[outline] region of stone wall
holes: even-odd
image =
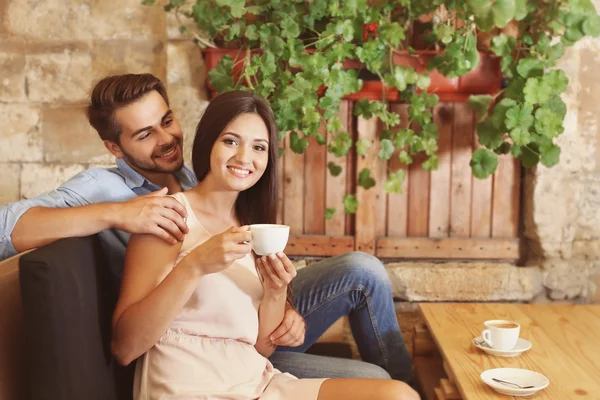
[[[180,38],[176,26],[158,6],[143,7],[140,0],[47,0],[42,2],[35,0],[0,0],[0,112],[5,122],[0,137],[0,204],[32,197],[48,191],[78,172],[91,166],[113,165],[113,159],[87,121],[84,110],[91,90],[96,81],[109,74],[129,72],[152,72],[167,84],[172,107],[181,121],[187,138],[191,137],[200,115],[206,105],[204,83],[205,71],[200,53],[192,42]]]
[[[140,0],[0,0],[0,112],[5,122],[0,138],[0,204],[35,196],[49,190],[79,171],[92,166],[113,164],[111,158],[85,119],[84,108],[88,94],[95,81],[108,74],[126,72],[153,72],[167,83],[172,105],[184,128],[188,151],[196,122],[206,104],[205,71],[200,54],[191,42],[180,37],[175,23],[158,7],[149,8],[140,5]],[[526,267],[493,263],[391,263],[387,265],[397,298],[414,302],[450,300],[463,301],[600,301],[600,266],[597,260],[600,253],[600,134],[598,124],[600,93],[595,87],[600,78],[600,40],[586,39],[565,55],[562,65],[570,79],[569,90],[565,97],[568,109],[565,131],[559,141],[562,147],[561,164],[551,169],[541,168],[527,173],[525,180],[524,228],[530,254]]]

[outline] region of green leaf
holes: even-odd
[[[562,121],[566,115],[567,110],[566,105],[559,96],[554,96],[551,98],[545,103],[544,103],[543,107],[552,110]]]
[[[316,140],[319,145],[324,145],[326,144],[326,140],[323,134],[322,133],[318,133],[316,136]]]
[[[410,165],[413,161],[412,157],[409,155],[407,151],[403,150],[399,153],[399,155],[398,157],[401,162],[407,165]]]
[[[541,148],[542,152],[541,161],[542,164],[547,167],[551,167],[555,165],[559,162],[561,150],[560,148],[554,145],[552,145],[547,148]]]
[[[404,170],[400,169],[399,171],[393,172],[389,174],[384,185],[384,189],[386,193],[391,193],[402,194],[402,186],[405,180],[406,175]]]
[[[441,41],[442,43],[446,44],[450,43],[453,39],[453,36],[454,32],[453,28],[448,25],[443,23],[439,23],[434,26],[434,33],[437,39]]]
[[[378,157],[383,160],[389,160],[392,156],[395,150],[395,148],[391,140],[387,139],[381,139],[380,144],[381,148],[378,154]]]
[[[526,81],[522,78],[517,76],[512,79],[509,84],[505,91],[505,97],[512,99],[521,99],[522,97]]]
[[[551,109],[546,107],[541,107],[536,110],[535,115],[535,128],[537,132],[541,134],[550,139],[556,136],[564,131],[563,125],[563,119],[558,115]]]
[[[141,4],[147,6],[151,6],[155,5],[156,1],[157,0],[142,0]]]
[[[351,194],[349,194],[344,197],[343,201],[345,210],[345,213],[349,214],[353,214],[356,213],[359,203],[355,196]]]
[[[503,136],[501,131],[494,125],[493,120],[488,118],[483,122],[477,125],[477,133],[479,141],[481,145],[493,150],[499,147],[503,142]]]
[[[299,154],[303,154],[306,149],[308,145],[308,141],[304,138],[300,138],[296,131],[292,131],[290,134],[290,146],[293,152]]]
[[[363,156],[363,157],[367,155],[368,151],[372,144],[372,141],[368,139],[361,139],[356,142],[357,155]]]
[[[256,25],[251,25],[247,27],[245,34],[246,38],[247,38],[250,40],[258,40],[259,38],[258,29]]]
[[[400,45],[401,41],[405,39],[405,34],[404,30],[401,25],[397,22],[393,22],[391,23],[385,23],[380,26],[378,30],[379,35],[381,39],[389,43],[394,48]]]
[[[600,17],[597,15],[589,15],[582,24],[582,30],[584,34],[594,37],[598,37],[600,34]],[[543,164],[543,158],[542,161]]]
[[[364,188],[364,189],[368,189],[372,187],[376,184],[375,180],[370,176],[370,172],[371,172],[369,168],[364,168],[360,171],[358,179],[358,185]]]
[[[474,176],[480,179],[485,179],[494,173],[497,167],[498,163],[498,156],[493,152],[489,150],[485,149],[477,149],[473,154],[470,164]]]
[[[347,20],[339,20],[335,26],[335,34],[343,36],[344,40],[348,42],[352,41],[352,40],[354,36],[354,27],[351,20],[347,19]]]
[[[245,0],[216,0],[216,4],[221,7],[225,6],[229,7],[231,15],[235,18],[240,18],[244,15],[245,11]]]
[[[563,70],[557,69],[559,70],[554,70],[545,75],[542,79],[542,83],[547,85],[551,88],[554,93],[561,93],[565,91],[568,85],[568,78]]]
[[[515,4],[515,0],[495,0],[492,6],[494,17],[494,24],[498,27],[502,28],[506,26],[515,16],[516,7]]]
[[[479,120],[483,119],[487,116],[489,108],[494,98],[490,95],[470,95],[468,102],[469,106],[474,110]]]
[[[495,36],[492,40],[491,49],[498,57],[510,56],[514,50],[516,45],[516,41],[514,37],[507,36],[503,34],[499,34],[501,35]]]
[[[282,21],[280,25],[281,27],[281,34],[283,37],[290,38],[295,38],[299,36],[300,34],[300,28],[298,24],[294,19],[290,18],[287,18]]]
[[[332,219],[336,211],[336,209],[334,208],[326,208],[325,213],[325,219],[328,221]]]
[[[540,160],[540,157],[538,153],[534,151],[528,146],[524,146],[520,147],[521,152],[520,156],[522,163],[523,166],[527,168],[531,168],[536,166]]]
[[[231,56],[227,55],[220,60],[215,67],[208,73],[210,82],[215,88],[219,93],[232,89],[235,85],[233,77],[233,62]]]
[[[427,160],[422,164],[422,168],[427,171],[432,171],[437,170],[437,169],[439,165],[439,159],[436,154],[431,154]]]
[[[534,77],[542,76],[544,72],[544,67],[542,61],[536,57],[528,57],[520,60],[517,66],[517,70],[520,76],[526,79]]]
[[[517,128],[512,129],[510,133],[511,138],[513,139],[514,143],[521,146],[525,146],[531,142],[531,135],[527,128],[519,127],[515,127]]]
[[[341,132],[335,136],[335,137],[330,143],[328,147],[328,151],[338,157],[342,157],[347,155],[350,150],[352,146],[352,140],[348,132]]]
[[[532,113],[534,108],[530,105],[518,106],[518,105],[510,108],[506,113],[506,117],[505,124],[508,129],[519,128],[528,129],[533,123],[534,119]]]
[[[342,167],[331,161],[327,164],[330,174],[335,177],[340,175],[342,171]]]
[[[505,131],[508,129],[505,124],[506,118],[506,112],[518,104],[515,100],[509,98],[505,98],[495,105],[494,110],[492,116],[492,121],[494,126],[500,131]]]
[[[524,94],[525,102],[531,105],[544,103],[549,100],[552,95],[553,90],[551,86],[540,78],[531,78],[526,81],[525,87],[523,90]]]
[[[423,73],[419,74],[417,79],[416,86],[421,89],[425,90],[429,87],[431,83],[431,79],[429,74]]]
[[[515,15],[514,17],[516,21],[520,21],[526,18],[528,14],[527,5],[527,0],[515,0]]]

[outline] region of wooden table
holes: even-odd
[[[543,374],[551,381],[548,387],[527,398],[537,400],[600,399],[600,305],[545,305],[481,303],[437,303],[420,305],[420,310],[427,327],[415,327],[414,352],[415,372],[425,391],[427,399],[453,400],[458,399],[467,400],[508,399],[512,397],[497,393],[481,381],[480,374],[487,369],[506,367],[529,369]],[[531,349],[515,358],[502,358],[489,355],[478,349],[472,343],[472,339],[478,336],[484,328],[483,322],[490,319],[504,319],[513,320],[521,324],[521,337],[533,343]]]

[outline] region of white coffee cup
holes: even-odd
[[[489,320],[483,323],[487,329],[484,330],[481,335],[483,339],[492,349],[501,350],[510,350],[515,347],[519,338],[520,330],[520,325],[514,321],[504,320]]]
[[[286,225],[270,224],[254,224],[249,226],[252,238],[251,241],[251,247],[257,255],[262,256],[284,251],[285,247],[286,247],[289,236],[290,227]]]

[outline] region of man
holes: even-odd
[[[185,209],[174,199],[165,195],[193,188],[197,183],[195,176],[183,163],[183,135],[179,124],[170,108],[167,93],[161,81],[149,74],[134,75],[130,74],[104,78],[93,89],[87,117],[107,148],[117,159],[116,168],[96,168],[81,172],[48,194],[0,207],[0,259],[67,237],[84,236],[98,233],[111,261],[114,277],[120,278],[126,244],[131,233],[153,234],[169,242],[181,241],[187,230]],[[324,260],[299,271],[294,283],[296,313],[292,307],[287,308],[284,320],[271,339],[281,348],[270,358],[277,368],[301,377],[391,377],[413,384],[411,363],[395,315],[390,283],[383,265],[377,258],[363,253],[355,252]],[[303,354],[334,322],[344,315],[349,316],[353,334],[363,359],[369,363]]]

